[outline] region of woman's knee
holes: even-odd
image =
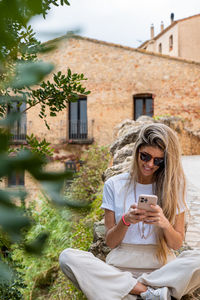
[[[65,266],[72,262],[74,258],[74,249],[70,248],[66,248],[68,249],[63,250],[60,255],[59,257],[59,261],[61,268],[64,266]]]
[[[182,258],[186,259],[185,264],[187,261],[190,266],[194,265],[194,267],[198,267],[199,266],[200,268],[200,251],[198,250],[187,250],[189,251],[185,251],[181,253],[179,257]]]

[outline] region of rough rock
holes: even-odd
[[[97,257],[104,261],[107,255],[110,251],[111,249],[106,245],[105,240],[105,231],[104,220],[102,220],[100,221],[95,223],[94,226],[94,236],[93,243],[90,248],[89,251],[91,252]]]
[[[134,127],[131,126],[127,131],[125,135],[119,137],[113,144],[110,148],[110,153],[111,151],[112,155],[115,155],[116,151],[120,150],[122,147],[128,144],[135,142],[139,133],[141,129],[141,125],[138,125]]]
[[[117,175],[123,173],[128,172],[130,168],[132,159],[132,156],[129,156],[120,164],[115,165],[107,169],[102,175],[102,180],[105,181],[109,179],[111,177],[115,175]]]
[[[130,143],[132,144],[125,145],[123,148],[116,152],[116,153],[113,158],[113,165],[116,165],[124,162],[127,157],[132,157],[134,143]]]
[[[179,133],[184,130],[184,124],[183,126],[184,122],[183,124],[182,119],[181,117],[171,116],[166,116],[164,117],[165,116],[161,117],[156,122],[162,123],[168,126],[174,130],[178,133]]]

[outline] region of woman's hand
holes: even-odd
[[[152,224],[157,226],[163,229],[167,229],[170,225],[169,221],[168,220],[164,215],[162,208],[158,205],[151,205],[152,212],[150,211],[146,211],[146,215],[143,221],[146,224]]]
[[[132,204],[134,205],[131,205],[128,211],[124,216],[125,221],[128,223],[135,224],[142,221],[146,218],[146,213],[148,213],[144,210],[138,209],[136,204]]]

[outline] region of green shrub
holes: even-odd
[[[45,230],[50,233],[48,241],[42,255],[35,257],[29,254],[25,254],[23,249],[16,246],[14,250],[14,258],[18,258],[19,262],[23,266],[23,270],[27,287],[23,292],[25,299],[41,299],[86,300],[85,296],[72,285],[65,277],[59,269],[58,260],[59,255],[64,249],[69,247],[76,248],[83,250],[88,250],[93,240],[93,223],[103,218],[103,212],[100,208],[102,197],[102,190],[103,184],[101,179],[101,175],[108,165],[109,156],[107,147],[91,146],[84,155],[84,164],[77,176],[74,180],[67,195],[72,199],[85,200],[91,203],[89,208],[80,210],[69,208],[56,209],[44,198],[29,207],[29,211],[34,221],[32,228],[28,233],[27,238],[27,242],[29,242],[37,237],[40,232]]]
[[[107,146],[103,146],[93,145],[88,150],[84,152],[82,159],[84,163],[80,170],[76,175],[72,183],[69,188],[66,192],[66,196],[74,200],[84,201],[91,202],[95,199],[95,195],[98,191],[99,188],[102,184],[102,173],[107,169],[110,158],[110,155]]]
[[[23,296],[21,292],[21,289],[23,289],[27,286],[24,284],[24,280],[22,272],[18,271],[21,269],[21,265],[16,261],[18,260],[13,260],[10,249],[11,244],[7,235],[1,231],[0,232],[0,255],[1,261],[2,261],[12,269],[13,275],[10,280],[5,282],[0,276],[0,299],[9,300],[14,300],[23,299]]]
[[[32,255],[24,253],[23,248],[15,247],[13,252],[14,259],[17,259],[23,267],[23,271],[27,287],[23,292],[25,299],[46,299],[38,296],[46,289],[45,294],[52,294],[51,299],[75,299],[80,300],[85,299],[82,293],[74,288],[72,284],[67,281],[61,271],[58,272],[58,259],[59,255],[64,249],[69,247],[81,249],[87,251],[93,239],[93,224],[102,218],[103,212],[100,208],[102,197],[101,195],[97,195],[85,217],[81,216],[79,211],[68,208],[68,209],[57,210],[44,199],[40,199],[40,206],[35,209],[35,205],[32,205],[32,216],[35,223],[28,234],[28,241],[33,239],[44,229],[50,233],[49,239],[42,255],[36,257]],[[58,298],[53,297],[60,295],[62,292],[62,297]]]
[[[102,194],[98,194],[93,202],[89,213],[75,225],[73,233],[69,236],[70,242],[70,247],[75,248],[82,250],[88,251],[89,248],[93,240],[93,228],[94,222],[101,220],[103,216],[104,212],[100,207],[102,200]],[[72,283],[68,280],[66,278],[60,271],[54,285],[51,288],[49,292],[49,299],[78,300],[85,300],[87,299],[82,292],[76,289]]]
[[[70,221],[73,216],[69,209],[56,209],[44,198],[40,199],[40,203],[37,202],[37,209],[36,204],[32,204],[31,208],[32,216],[34,223],[31,229],[27,235],[27,242],[29,242],[36,238],[40,232],[45,230],[50,233],[46,246],[42,254],[36,257],[30,254],[25,253],[24,248],[17,246],[13,249],[13,258],[19,260],[19,262],[23,267],[23,271],[25,276],[25,280],[27,287],[24,292],[25,299],[29,299],[29,297],[37,282],[37,278],[44,272],[45,272],[53,266],[58,264],[58,257],[60,253],[65,247],[69,247],[70,244],[68,239],[68,235],[71,231],[71,223]]]

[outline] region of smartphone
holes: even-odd
[[[158,197],[156,195],[152,195],[142,194],[139,197],[138,201],[138,205],[137,208],[142,209],[149,211],[153,211],[151,207],[149,206],[152,205],[156,205],[157,203]]]

